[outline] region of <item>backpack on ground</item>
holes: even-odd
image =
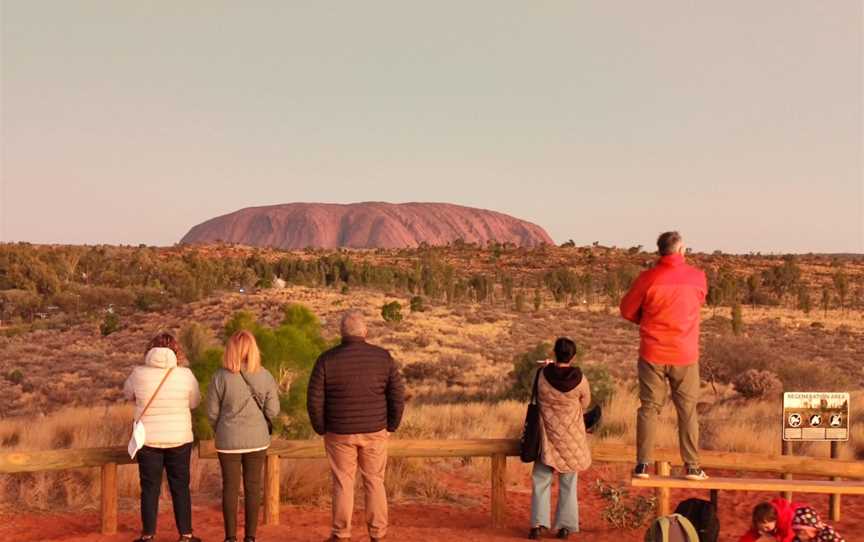
[[[646,532],[644,542],[699,542],[699,538],[695,529],[688,519],[679,514],[672,514],[670,515],[658,517],[651,525]]]
[[[699,542],[717,542],[719,538],[720,526],[716,507],[712,502],[696,498],[690,498],[679,503],[675,510],[675,514],[680,514],[688,519],[696,530],[699,537]]]

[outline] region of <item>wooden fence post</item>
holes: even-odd
[[[507,456],[503,454],[496,454],[491,456],[491,506],[492,524],[493,528],[503,527],[505,523],[506,509]]]
[[[781,444],[782,444],[782,455],[792,455],[792,442],[790,441],[783,440]],[[792,497],[792,492],[788,491],[782,493],[782,497],[791,503]],[[782,479],[787,480],[793,479],[791,475],[787,473],[782,474]]]
[[[118,514],[117,463],[106,463],[101,466],[101,502],[100,506],[101,518],[101,528],[103,534],[116,534],[117,530]]]
[[[832,494],[829,498],[829,514],[831,521],[835,522],[840,521],[841,494]],[[839,459],[839,441],[830,441],[830,457],[833,459]],[[832,477],[832,481],[838,481],[842,478],[836,477]]]
[[[278,525],[280,522],[280,477],[281,458],[277,455],[268,455],[266,464],[264,494],[264,525]]]
[[[655,491],[657,503],[657,517],[671,514],[670,503],[670,488],[657,488]],[[671,475],[671,464],[666,461],[656,461],[655,466],[657,476],[667,477]]]

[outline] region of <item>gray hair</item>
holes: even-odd
[[[358,310],[350,310],[342,317],[341,324],[341,333],[343,337],[350,336],[365,338],[369,332],[362,313]]]
[[[660,235],[657,240],[658,252],[661,256],[669,255],[678,252],[680,246],[683,240],[679,232],[675,231],[668,231],[670,232],[665,232]]]

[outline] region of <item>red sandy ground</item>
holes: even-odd
[[[454,493],[475,503],[469,506],[463,505],[396,503],[391,506],[391,526],[388,536],[389,541],[434,542],[461,540],[480,542],[525,540],[527,531],[530,507],[530,484],[527,478],[508,490],[507,527],[491,529],[487,486],[456,479],[446,481]],[[136,510],[121,511],[118,535],[99,535],[99,512],[24,515],[9,513],[8,509],[0,517],[0,539],[21,541],[108,542],[128,542],[137,536],[140,523]],[[600,517],[603,504],[592,487],[599,476],[607,480],[620,480],[627,474],[618,467],[600,465],[587,472],[580,480],[580,507],[581,533],[571,536],[571,540],[606,542],[619,541],[643,541],[644,529],[623,531],[609,528]],[[281,510],[281,526],[260,526],[258,536],[259,541],[324,541],[328,536],[329,509],[286,505]],[[720,495],[721,542],[735,542],[747,526],[750,511],[756,503],[774,497],[768,494],[725,492]],[[218,502],[195,505],[193,512],[195,531],[205,542],[220,542],[223,538],[221,510]],[[848,542],[863,541],[864,537],[857,532],[864,524],[864,497],[843,497],[842,518],[835,526]],[[157,541],[175,541],[177,537],[168,500],[163,496]],[[363,525],[362,507],[355,509],[353,541],[368,541]],[[805,500],[827,515],[827,495],[798,495],[796,500]],[[672,491],[673,503],[692,496],[707,497],[696,492]]]

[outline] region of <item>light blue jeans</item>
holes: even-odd
[[[532,472],[531,528],[541,526],[549,528],[551,524],[550,518],[551,508],[551,487],[554,471],[548,466],[539,461],[535,461]],[[578,496],[577,498],[578,482],[578,473],[559,473],[559,492],[554,529],[566,528],[573,532],[579,532]]]

